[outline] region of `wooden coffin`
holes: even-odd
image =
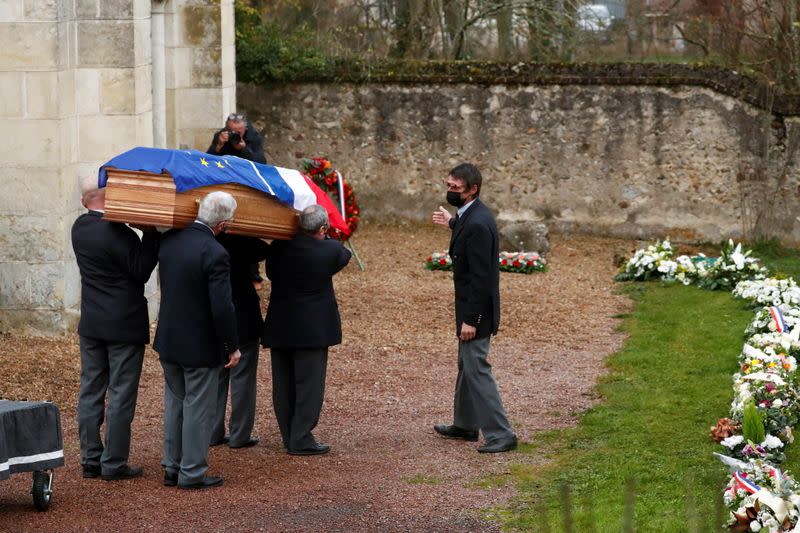
[[[290,239],[298,230],[298,212],[260,191],[238,184],[211,185],[177,193],[172,175],[107,168],[108,179],[105,196],[105,220],[151,226],[182,228],[189,225],[196,217],[200,200],[207,194],[214,191],[224,191],[233,195],[238,203],[233,223],[227,228],[230,233],[253,236],[268,239]]]

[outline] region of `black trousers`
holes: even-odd
[[[318,422],[323,402],[328,354],[328,347],[313,349],[271,349],[272,378],[273,388],[273,405],[285,448],[291,451],[306,449],[316,445],[316,441],[312,433]]]

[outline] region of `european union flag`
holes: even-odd
[[[238,183],[264,192],[291,206],[295,206],[295,191],[285,178],[286,170],[274,166],[257,163],[233,156],[217,156],[194,150],[177,150],[137,147],[115,157],[100,167],[97,186],[104,187],[107,181],[106,167],[128,170],[144,171],[159,174],[166,172],[172,176],[178,192],[182,192],[199,187],[229,183]],[[302,180],[302,176],[296,171],[289,171],[297,174],[296,180]]]

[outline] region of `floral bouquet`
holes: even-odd
[[[734,296],[752,301],[755,305],[780,306],[784,304],[791,307],[800,307],[800,288],[794,280],[790,278],[786,279],[768,278],[764,279],[750,280],[741,281],[735,286],[732,292]]]
[[[302,167],[304,172],[322,189],[327,192],[329,196],[334,197],[338,206],[343,194],[344,218],[351,235],[356,231],[360,218],[360,210],[351,185],[342,179],[340,185],[340,175],[335,170],[329,160],[319,157],[302,159]],[[328,231],[331,236],[340,239],[344,236],[337,230],[332,228]]]
[[[533,272],[546,270],[546,263],[545,259],[535,252],[500,252],[498,258],[500,270],[504,271],[531,274]]]
[[[674,275],[675,279],[685,285],[690,285],[699,279],[705,277],[709,261],[710,260],[701,254],[697,256],[691,256],[683,255],[679,256],[674,260],[677,264]]]
[[[730,512],[728,523],[730,528],[745,531],[776,533],[792,531],[800,518],[796,503],[800,497],[800,487],[791,476],[761,460],[738,461],[723,495],[724,502]]]
[[[546,263],[545,259],[535,252],[500,252],[498,256],[499,269],[503,271],[529,274],[535,272],[542,272],[546,270]],[[448,271],[452,270],[452,260],[448,252],[433,252],[426,260],[425,267],[429,270],[443,270]]]
[[[800,308],[782,304],[777,306],[764,307],[758,311],[750,324],[746,329],[745,336],[748,337],[758,333],[766,333],[777,332],[784,333],[789,332],[790,334],[797,335],[794,331],[800,322]]]
[[[734,377],[734,397],[731,407],[731,416],[734,420],[742,421],[745,407],[749,401],[753,401],[763,418],[764,427],[767,432],[780,437],[787,443],[791,437],[791,430],[787,434],[786,427],[792,428],[798,424],[798,409],[800,409],[800,397],[796,388],[776,374],[770,374],[763,372],[755,372],[747,375],[736,373]]]
[[[767,434],[763,442],[756,444],[745,439],[743,435],[733,435],[723,440],[719,443],[727,448],[731,456],[745,460],[752,459],[758,459],[768,461],[774,463],[781,463],[785,460],[784,447],[784,443],[781,439],[770,434]]]
[[[739,282],[744,280],[763,279],[767,274],[766,268],[760,265],[757,258],[751,257],[752,250],[742,251],[741,243],[734,245],[733,241],[729,240],[728,244],[724,247],[719,258],[708,268],[704,276],[698,282],[699,286],[712,290],[730,290]]]
[[[674,278],[678,268],[678,262],[672,261],[673,251],[670,243],[667,239],[661,242],[657,242],[635,252],[633,256],[623,265],[615,280],[620,281],[644,281],[661,278]]]
[[[793,372],[796,368],[795,357],[800,355],[800,341],[793,335],[786,333],[770,332],[754,334],[746,340],[746,345],[755,348],[762,353],[756,355],[766,354],[768,356],[782,359],[779,361],[773,361],[769,364],[776,364],[781,367],[787,364],[788,371]],[[786,358],[787,353],[793,357]]]
[[[441,270],[448,271],[452,270],[452,261],[448,252],[434,252],[426,259],[426,268],[430,270]]]

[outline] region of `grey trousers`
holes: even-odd
[[[144,344],[117,343],[80,336],[81,370],[78,403],[78,424],[81,453],[81,464],[85,466],[100,466],[102,474],[111,475],[127,465],[131,439],[131,424],[134,417],[144,353]],[[100,428],[105,420],[104,446],[100,436]],[[104,405],[108,395],[108,406]]]
[[[210,442],[220,442],[225,434],[225,421],[228,392],[230,387],[231,407],[231,413],[229,423],[230,436],[229,446],[239,446],[248,442],[254,425],[256,405],[257,369],[259,354],[259,342],[255,341],[240,347],[241,358],[238,364],[231,369],[222,368],[218,387],[215,422],[212,431]]]
[[[328,347],[317,349],[271,349],[273,392],[273,404],[284,446],[288,450],[301,450],[315,446],[317,443],[312,433],[318,422],[323,402],[328,353]]]
[[[178,473],[178,484],[187,484],[199,482],[205,477],[208,469],[208,452],[211,430],[216,411],[216,397],[220,368],[189,368],[161,361],[165,379],[164,402],[164,432],[162,465],[169,474]]]
[[[490,338],[486,337],[466,342],[459,341],[458,360],[458,371],[454,399],[454,425],[467,430],[481,430],[487,443],[502,439],[510,439],[514,434],[508,421],[490,365],[487,359],[489,350]]]

